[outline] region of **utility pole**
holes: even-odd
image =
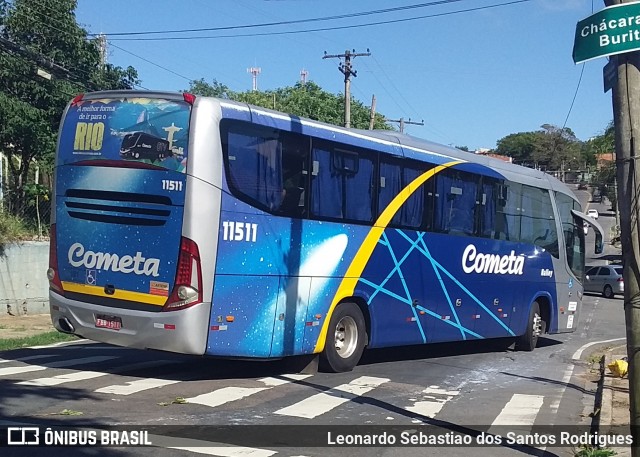
[[[104,67],[105,66],[107,65],[107,39],[106,35],[102,34],[100,34],[97,39],[98,43],[98,47],[100,58],[100,65]]]
[[[372,97],[372,100],[370,112],[370,119],[369,130],[373,130],[374,128],[375,119],[376,105],[376,100],[375,93]]]
[[[307,82],[307,80],[309,73],[307,70],[303,69],[300,72],[300,76],[302,84],[305,85]]]
[[[624,284],[624,303],[629,371],[630,423],[634,444],[631,448],[632,457],[640,457],[640,432],[640,322],[640,246],[639,231],[640,209],[638,198],[640,197],[640,173],[636,161],[639,155],[640,137],[640,50],[617,55],[617,75],[612,86],[612,95],[615,131],[617,195],[619,204]],[[631,0],[605,0],[605,6],[631,3]]]
[[[356,77],[357,75],[357,71],[352,69],[351,59],[360,56],[370,56],[371,54],[368,48],[366,53],[356,53],[355,50],[350,51],[346,50],[344,54],[336,55],[328,55],[326,50],[322,59],[331,58],[344,58],[344,63],[339,64],[339,71],[344,74],[345,94],[345,108],[344,123],[346,128],[350,128],[350,80],[351,76]]]
[[[248,73],[252,74],[252,91],[257,91],[257,77],[261,72],[261,68],[259,67],[251,67],[247,69]]]
[[[400,133],[404,133],[404,126],[407,124],[417,125],[424,126],[424,121],[418,122],[414,122],[409,118],[410,119],[406,122],[402,116],[399,120],[388,120],[388,122],[394,122],[399,123],[400,127]]]

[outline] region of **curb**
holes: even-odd
[[[599,385],[602,390],[600,397],[601,401],[599,419],[599,423],[596,429],[599,433],[607,433],[610,427],[615,426],[622,426],[616,421],[614,407],[614,400],[621,404],[621,400],[628,405],[629,400],[628,393],[622,392],[618,385],[623,384],[628,385],[628,377],[621,378],[615,377],[608,371],[607,367],[612,361],[626,357],[626,346],[618,346],[607,351],[604,355],[602,361],[601,381]],[[608,447],[615,452],[615,457],[631,457],[631,447]],[[628,406],[626,412],[628,415]],[[626,424],[629,423],[627,418]]]

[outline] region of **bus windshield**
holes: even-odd
[[[91,159],[135,161],[181,172],[186,170],[189,124],[190,105],[182,101],[151,98],[120,98],[116,99],[81,99],[73,103],[67,112],[60,136],[58,166]]]

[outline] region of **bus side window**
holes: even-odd
[[[494,238],[516,242],[520,240],[521,218],[521,203],[522,185],[510,182],[505,182],[499,185],[497,205],[496,232]]]
[[[439,173],[436,177],[436,195],[434,201],[434,231],[442,233],[449,233],[458,235],[471,236],[475,234],[475,217],[476,201],[478,190],[478,176],[454,170],[446,170]]]
[[[311,207],[313,215],[317,217],[371,223],[373,219],[375,205],[374,192],[376,187],[374,154],[366,151],[349,151],[341,149],[336,149],[328,142],[317,140],[314,144],[312,150],[312,161],[313,167],[311,189]]]
[[[306,199],[309,180],[308,166],[309,158],[309,140],[301,135],[293,134],[284,134],[282,137],[282,170],[283,180],[282,203],[276,212],[285,216],[298,218],[306,216]]]
[[[479,236],[487,238],[494,238],[497,231],[498,222],[497,213],[497,206],[498,182],[490,178],[483,177],[482,180],[481,192],[478,203],[478,232]]]
[[[390,163],[383,161],[380,164],[380,180],[378,200],[379,204],[379,211],[383,212],[398,194],[428,169],[421,163],[402,163],[399,161],[394,161]],[[425,186],[423,185],[411,194],[396,211],[390,223],[391,226],[416,229],[423,226],[423,222],[425,210]]]
[[[523,186],[522,210],[522,227],[521,229],[523,241],[534,244],[545,249],[555,257],[559,257],[559,251],[558,238],[554,214],[549,193],[547,190],[532,187],[527,185]]]
[[[235,131],[230,129],[227,134],[227,140],[225,153],[229,169],[229,182],[232,188],[241,194],[253,204],[267,211],[271,211],[281,206],[282,196],[282,149],[277,133],[270,129],[250,128],[243,130],[239,126]]]

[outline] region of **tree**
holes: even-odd
[[[344,96],[329,93],[313,82],[303,83],[299,82],[294,85],[269,91],[259,91],[233,92],[226,86],[214,80],[212,86],[202,79],[191,82],[188,92],[198,95],[226,98],[241,102],[289,113],[295,116],[304,117],[336,125],[343,125]],[[352,100],[351,113],[351,123],[354,128],[368,129],[370,120],[370,109],[357,100]],[[375,114],[374,129],[391,129],[381,114]]]
[[[207,83],[202,77],[200,80],[195,80],[190,82],[190,86],[187,92],[203,96],[214,97],[226,99],[231,99],[233,94],[228,87],[220,83],[214,79],[212,84]]]
[[[585,142],[584,153],[590,164],[597,165],[597,156],[603,154],[614,153],[615,149],[615,128],[612,121],[607,127],[603,134],[597,136]],[[592,176],[591,183],[599,188],[602,195],[606,196],[612,204],[613,209],[617,207],[617,198],[615,185],[616,171],[616,163],[612,161],[598,169]]]
[[[543,124],[539,135],[538,135],[533,157],[539,163],[545,164],[548,169],[562,171],[563,173],[569,170],[579,170],[582,164],[581,157],[581,143],[570,128],[560,128],[550,124]]]
[[[533,159],[538,132],[523,132],[519,133],[511,134],[497,141],[497,146],[495,152],[500,155],[508,156],[513,158],[514,162],[522,164],[533,164],[534,157]]]
[[[89,39],[87,32],[77,24],[74,13],[77,4],[76,0],[0,0],[0,78],[3,82],[0,92],[0,150],[7,156],[10,182],[7,192],[8,202],[6,206],[16,215],[26,208],[26,196],[25,187],[32,163],[35,159],[42,166],[52,165],[58,127],[65,105],[78,92],[103,89],[128,89],[138,82],[137,73],[131,66],[125,69],[106,64],[101,65],[99,48],[96,39]],[[38,76],[39,69],[49,73],[49,78]]]
[[[508,135],[497,142],[496,153],[512,157],[516,163],[548,170],[579,170],[584,162],[582,157],[581,148],[582,143],[577,139],[570,128],[559,128],[550,124],[543,124],[540,130],[532,132],[524,132]]]

